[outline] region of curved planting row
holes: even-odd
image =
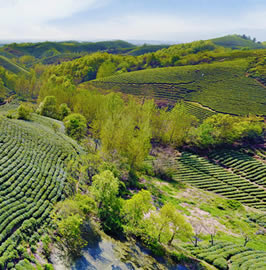
[[[231,270],[261,270],[266,269],[266,252],[253,250],[249,248],[241,246],[226,242],[227,243],[219,242],[212,246],[205,248],[191,248],[192,253],[197,257],[213,265],[219,269],[224,270],[228,269]]]
[[[35,123],[0,118],[0,269],[8,269],[13,267],[15,262],[25,258],[25,254],[21,254],[18,247],[22,241],[28,241],[33,233],[39,229],[45,222],[49,222],[49,215],[54,204],[64,196],[62,193],[64,186],[64,182],[66,178],[65,163],[73,154],[73,148],[68,142],[59,137],[50,130]]]
[[[257,208],[262,210],[266,210],[266,193],[264,189],[258,185],[232,172],[231,172],[220,166],[212,163],[202,157],[185,152],[183,152],[181,157],[177,159],[178,163],[178,167],[175,174],[175,179],[180,181],[184,181],[199,188],[200,188],[217,193],[231,199],[237,200],[251,207]]]
[[[114,91],[119,85],[118,91],[127,94],[139,96],[144,96],[154,98],[158,102],[168,101],[166,103],[174,104],[178,101],[183,100],[185,96],[190,91],[186,88],[182,88],[179,84],[147,84],[143,83],[143,84],[137,83],[139,84],[132,83],[130,84],[120,83],[104,82],[94,81],[93,85],[100,88],[109,90],[112,87]],[[185,107],[188,112],[193,115],[201,121],[217,113],[194,104],[188,102],[184,102]]]
[[[255,183],[262,186],[266,189],[266,165],[243,153],[232,150],[221,150],[223,151],[218,151],[212,154],[210,157],[217,162],[222,165],[231,170],[242,177],[246,178]]]
[[[133,94],[144,93],[151,90],[154,97],[175,101],[180,98],[191,101],[196,102],[220,112],[240,115],[257,114],[266,115],[266,110],[264,102],[266,90],[252,78],[246,76],[246,71],[249,65],[249,59],[236,59],[232,61],[214,62],[209,64],[205,64],[149,69],[119,74],[99,79],[92,82],[95,86],[105,89],[113,87],[119,91],[124,92],[130,91]]]
[[[192,104],[188,102],[184,102],[184,105],[187,111],[201,121],[202,121],[207,118],[212,116],[217,113],[216,112],[203,108],[197,105]]]

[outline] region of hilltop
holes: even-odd
[[[247,35],[229,35],[223,37],[212,39],[211,40],[214,44],[228,48],[237,49],[245,48],[246,49],[260,49],[265,48],[265,45],[264,44],[260,42],[256,42],[256,38],[252,39],[251,38],[246,36]]]

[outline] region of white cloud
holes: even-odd
[[[0,35],[0,39],[17,38],[51,38],[62,38],[64,35],[54,27],[48,23],[52,21],[69,17],[78,12],[92,8],[98,7],[103,3],[108,2],[105,0],[7,0],[0,0],[0,26],[1,24]]]
[[[259,33],[263,36],[262,31],[266,29],[266,11],[264,7],[256,8],[245,13],[236,14],[232,17],[222,14],[213,16],[200,13],[196,16],[181,13],[174,15],[155,13],[123,13],[120,17],[116,15],[107,19],[103,19],[100,21],[91,21],[89,17],[81,22],[76,22],[71,25],[71,17],[78,12],[83,12],[89,9],[100,8],[94,12],[101,12],[101,7],[113,0],[4,0],[0,0],[0,39],[25,39],[64,40],[71,39],[84,40],[107,39],[121,39],[168,40],[187,41],[214,37],[231,33],[244,33],[248,34]],[[54,22],[62,19],[69,19],[67,26],[62,23],[58,24]]]
[[[223,33],[225,34],[240,27],[231,22],[233,21],[224,21],[223,19],[199,17],[197,18],[192,18],[185,16],[170,16],[166,14],[132,14],[122,16],[119,18],[113,18],[103,22],[93,22],[85,23],[81,25],[72,27],[68,26],[67,30],[64,26],[59,27],[61,32],[72,34],[72,39],[129,39],[158,40],[162,39],[167,40],[193,40],[213,37],[216,33],[220,34]],[[69,35],[67,39],[71,38]]]

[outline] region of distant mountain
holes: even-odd
[[[178,44],[181,42],[169,41],[165,41],[159,40],[161,41],[155,40],[127,40],[129,43],[139,46],[146,44],[147,45],[171,45]]]
[[[25,55],[31,55],[37,58],[52,56],[63,53],[83,53],[81,52],[90,53],[100,51],[104,51],[111,52],[116,50],[120,50],[134,48],[136,47],[132,44],[121,40],[113,41],[89,42],[78,42],[74,41],[60,42],[50,42],[28,43],[15,43],[9,44],[4,46],[4,51],[16,57],[19,57]]]
[[[211,40],[214,44],[228,48],[237,49],[246,48],[253,49],[257,49],[266,48],[265,44],[258,42],[256,42],[256,39],[251,39],[250,37],[243,35],[229,35],[223,37],[212,39]]]

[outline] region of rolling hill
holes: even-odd
[[[151,96],[157,99],[163,99],[171,101],[175,101],[182,99],[197,102],[214,110],[220,112],[241,115],[246,115],[250,113],[266,115],[265,97],[266,93],[266,88],[253,79],[247,76],[246,71],[250,62],[246,59],[238,59],[233,61],[221,61],[208,64],[203,64],[191,66],[186,66],[163,68],[151,69],[121,74],[100,79],[93,81],[94,85],[100,88],[113,89],[126,93]]]
[[[6,70],[12,72],[16,74],[20,73],[25,74],[29,74],[29,73],[25,68],[21,67],[13,62],[11,60],[4,56],[0,55],[0,66],[4,67]]]
[[[260,49],[265,48],[265,45],[261,44],[263,43],[258,43],[248,38],[244,38],[243,36],[237,35],[229,35],[223,37],[212,39],[211,40],[214,44],[225,47],[226,48],[239,49],[243,48],[254,49]]]
[[[127,42],[118,40],[118,41],[89,42],[83,42],[81,43],[73,41],[65,42],[50,42],[30,43],[26,43],[16,44],[18,43],[9,44],[0,49],[4,50],[3,51],[7,52],[15,57],[19,57],[23,55],[31,55],[37,58],[52,56],[62,53],[78,53],[83,52],[90,53],[100,51],[105,51],[119,49],[129,49],[135,46]]]

